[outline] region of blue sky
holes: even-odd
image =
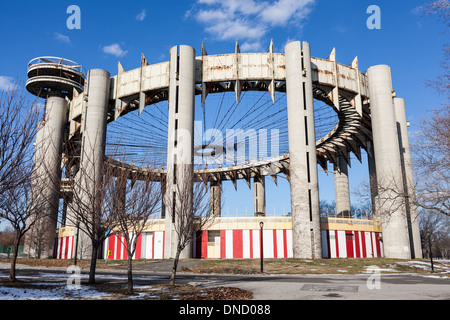
[[[216,0],[166,1],[0,1],[0,37],[2,45],[0,52],[0,88],[4,88],[15,79],[26,81],[27,62],[38,56],[55,56],[64,57],[80,63],[87,69],[103,68],[115,76],[119,60],[127,71],[139,67],[142,52],[151,64],[168,60],[170,46],[185,44],[193,46],[200,55],[203,41],[209,54],[230,53],[234,51],[235,39],[239,40],[241,51],[267,51],[272,38],[276,52],[283,52],[285,43],[294,40],[304,40],[310,43],[313,57],[327,58],[335,46],[339,63],[348,64],[358,55],[360,68],[363,72],[372,65],[387,64],[391,66],[394,85],[398,97],[405,97],[408,119],[411,123],[410,134],[417,130],[417,121],[443,101],[434,91],[425,87],[425,82],[440,76],[443,44],[448,41],[448,34],[444,34],[445,26],[434,16],[423,17],[417,9],[424,4],[422,0],[383,1],[373,0],[280,0],[274,1],[238,0],[220,1]],[[231,184],[226,186],[225,210],[242,213],[254,210],[252,193],[243,182],[238,184],[239,193],[235,193]],[[290,211],[289,187],[285,179],[279,179],[279,188],[268,178],[267,211],[281,213]],[[381,10],[381,30],[369,30],[365,23],[370,15],[365,12],[370,5],[377,5]],[[70,5],[78,5],[81,10],[81,30],[68,30],[66,22],[70,15],[65,12]],[[320,173],[320,197],[331,202],[334,198],[333,178]],[[349,174],[353,189],[367,175],[367,163],[359,164],[354,160]]]

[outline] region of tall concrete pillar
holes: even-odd
[[[74,197],[74,201],[79,201],[84,208],[88,205],[90,209],[94,205],[99,207],[92,209],[100,214],[100,204],[94,203],[94,196],[98,191],[98,187],[102,182],[104,173],[103,168],[105,152],[107,125],[107,118],[110,90],[110,76],[109,72],[99,69],[93,69],[88,72],[87,86],[87,95],[88,99],[85,110],[81,149],[80,169],[75,177],[74,192],[78,194]],[[82,253],[85,258],[90,255],[92,248],[90,245],[91,242],[87,235],[80,231],[79,242],[85,247],[78,251],[80,258]],[[77,212],[82,212],[87,215],[89,211],[80,208]],[[91,219],[100,219],[96,215]],[[77,220],[72,217],[72,221]]]
[[[398,136],[403,177],[403,185],[408,197],[406,204],[410,241],[412,258],[422,258],[421,240],[419,222],[417,210],[417,207],[414,202],[415,196],[415,187],[411,156],[408,133],[408,129],[404,99],[398,98],[394,98],[394,105]]]
[[[265,176],[260,175],[256,175],[254,179],[254,208],[255,216],[266,216],[266,207],[265,186]]]
[[[403,197],[403,181],[395,115],[394,109],[392,84],[390,67],[385,65],[377,65],[369,68],[367,72],[370,98],[370,105],[373,139],[375,153],[375,157],[378,192],[378,210],[381,217],[382,229],[382,235],[384,251],[386,257],[390,258],[411,259],[410,247],[407,223],[406,210]]]
[[[350,195],[348,173],[348,165],[342,157],[337,157],[337,164],[334,165],[334,176],[335,190],[336,212],[336,216],[340,218],[349,218],[350,216],[351,210]]]
[[[193,167],[194,125],[195,99],[195,50],[191,47],[187,46],[171,47],[170,54],[169,104],[168,140],[167,163],[166,208],[167,213],[165,220],[165,258],[174,258],[177,250],[177,237],[176,228],[177,220],[180,218],[173,214],[180,205],[187,207],[186,210],[192,213]],[[192,258],[192,246],[188,245],[181,253],[180,258]]]
[[[321,245],[318,181],[314,116],[314,104],[312,86],[312,74],[310,48],[308,42],[303,42],[303,51],[299,41],[287,44],[285,48],[286,64],[286,84],[290,164],[291,202],[293,237],[293,252],[294,258],[322,258]]]
[[[221,217],[221,213],[222,201],[221,197],[222,195],[222,181],[211,181],[210,184],[210,216],[219,217]]]
[[[376,170],[375,157],[375,153],[372,141],[367,141],[367,155],[369,174],[369,182],[371,199],[372,215],[373,219],[378,220],[376,221],[381,221],[381,217],[379,214],[377,203],[378,199],[378,190]]]
[[[61,160],[64,132],[67,114],[67,102],[64,97],[52,96],[47,99],[44,120],[39,125],[35,147],[34,171],[32,181],[32,190],[31,200],[35,203],[30,207],[45,213],[45,216],[36,223],[31,233],[25,249],[32,257],[49,258],[53,257],[53,243],[55,239],[58,215],[59,199],[59,192],[61,177]]]

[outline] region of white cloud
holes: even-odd
[[[12,77],[4,76],[0,76],[0,90],[9,91],[11,91],[15,86],[14,80]]]
[[[71,41],[69,37],[70,36],[68,36],[55,32],[54,35],[55,35],[55,39],[60,41],[63,42],[67,43],[71,43]]]
[[[146,18],[147,12],[146,14],[146,9],[144,9],[136,16],[136,20],[143,22],[142,21]]]
[[[125,56],[128,52],[128,51],[123,50],[119,44],[115,43],[108,46],[103,47],[103,51],[104,53],[113,55],[117,57],[121,57]]]
[[[309,14],[311,10],[310,5],[312,5],[315,0],[280,0],[267,6],[260,12],[260,16],[263,21],[268,23],[273,26],[285,26],[289,22],[293,20],[297,22],[301,21],[306,18]]]
[[[234,40],[238,39],[247,41],[242,47],[251,50],[257,50],[263,37],[269,32],[271,27],[284,27],[289,23],[300,25],[311,11],[311,6],[317,0],[284,0],[270,1],[248,0],[198,0],[193,8],[186,13],[186,16],[192,17],[198,22],[204,25],[206,32],[212,35],[215,39],[222,40]]]
[[[264,49],[263,48],[263,47],[259,41],[255,42],[246,42],[241,45],[240,46],[240,50],[243,52],[258,52]]]

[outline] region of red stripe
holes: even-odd
[[[287,246],[287,231],[285,228],[283,231],[283,236],[284,252],[284,258],[287,258],[288,257]]]
[[[366,244],[365,237],[365,232],[361,232],[362,252],[362,256],[363,258],[367,258]]]
[[[381,257],[381,251],[379,239],[379,233],[375,233],[376,246],[377,254],[378,257]]]
[[[62,250],[63,238],[60,238],[59,241],[59,259],[62,259]]]
[[[233,258],[243,258],[243,234],[242,230],[233,230]]]
[[[277,232],[275,231],[278,231],[274,229],[273,231],[273,235],[274,251],[274,258],[278,258],[277,243]]]
[[[202,253],[201,258],[207,259],[207,255],[208,241],[208,231],[203,231],[202,234]]]
[[[64,238],[66,239],[65,244],[65,252],[64,259],[68,259],[68,251],[69,241],[69,237]]]
[[[225,230],[221,230],[220,233],[220,251],[221,249],[220,257],[223,259],[227,258],[226,257],[226,234]]]
[[[124,249],[123,259],[126,259],[124,260],[128,259],[128,245],[129,245],[127,240],[126,239],[124,235],[124,240],[123,251]],[[130,234],[128,234],[128,237],[130,237]]]
[[[142,237],[142,233],[138,236],[137,240],[135,254],[135,259],[141,259],[141,247]]]
[[[346,240],[347,258],[352,258],[354,257],[353,252],[353,239],[352,232],[350,231],[346,231],[345,234]],[[346,238],[348,237],[349,239]]]
[[[361,256],[360,252],[359,235],[360,232],[359,231],[355,231],[355,251],[356,249],[355,256],[356,258],[360,258]]]
[[[108,247],[107,251],[109,251],[113,252],[114,245],[114,241],[115,237],[116,236],[112,235],[108,238]],[[111,256],[107,257],[107,259],[111,259],[113,257]]]

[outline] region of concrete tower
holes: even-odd
[[[28,69],[28,80],[25,86],[29,92],[41,98],[46,99],[46,105],[43,119],[39,124],[35,147],[34,171],[31,184],[34,189],[31,201],[36,202],[30,207],[35,207],[45,213],[43,218],[39,221],[31,231],[25,245],[25,252],[33,257],[48,258],[53,257],[53,243],[55,236],[57,224],[59,201],[59,192],[61,177],[61,160],[68,106],[67,99],[71,98],[74,90],[82,92],[85,81],[85,75],[81,66],[73,61],[52,57],[40,57],[30,61]]]
[[[407,222],[407,210],[402,196],[404,187],[403,184],[402,165],[400,155],[396,121],[394,106],[392,84],[390,67],[386,65],[377,65],[368,69],[367,73],[369,85],[370,99],[370,106],[373,136],[378,193],[377,198],[377,209],[381,219],[384,250],[385,256],[390,258],[411,259],[410,245]]]
[[[168,139],[167,158],[167,174],[165,204],[166,215],[165,220],[165,258],[174,258],[177,250],[177,232],[176,226],[180,218],[177,214],[181,204],[192,212],[183,214],[193,214],[192,210],[193,170],[194,128],[195,96],[195,51],[192,47],[181,45],[183,46],[170,48],[169,101]],[[192,257],[192,246],[188,245],[181,254],[179,258],[188,258]]]
[[[285,48],[286,64],[286,85],[290,165],[291,203],[292,216],[293,250],[293,257],[308,259],[322,257],[321,244],[318,180],[314,115],[314,106],[312,84],[312,72],[310,50],[309,44],[305,42],[301,43],[297,41],[287,44]]]

